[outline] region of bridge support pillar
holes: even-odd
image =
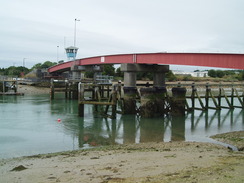
[[[81,78],[81,72],[79,71],[72,71],[72,80],[80,80]]]
[[[152,88],[141,88],[140,91],[141,97],[140,101],[141,101],[140,111],[140,115],[143,117],[149,118],[163,116],[165,112],[164,109],[165,98],[166,92],[166,88],[164,87],[154,87]]]
[[[136,72],[124,72],[124,89],[123,87],[124,93],[124,114],[136,114],[137,110],[136,103],[136,97],[137,93],[136,82]]]
[[[180,87],[176,87],[172,88],[172,94],[171,107],[171,111],[172,115],[177,116],[184,116],[185,114],[186,98],[186,88]]]
[[[165,85],[165,71],[163,72],[156,72],[154,73],[153,82],[153,86],[156,87],[164,87]]]

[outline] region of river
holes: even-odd
[[[116,120],[102,118],[97,114],[93,114],[93,106],[89,105],[85,105],[85,118],[78,117],[77,100],[65,100],[63,94],[55,95],[55,100],[50,101],[49,95],[7,96],[0,96],[0,158],[8,158],[32,155],[37,154],[96,147],[103,145],[130,143],[155,142],[184,141],[216,142],[209,137],[212,135],[233,131],[239,131],[244,129],[244,113],[242,109],[237,108],[233,110],[223,109],[219,111],[211,110],[207,112],[198,111],[187,113],[185,117],[166,117],[147,119],[132,115],[121,115],[117,114]]]

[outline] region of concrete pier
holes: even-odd
[[[140,112],[141,117],[144,117],[149,118],[163,116],[165,112],[164,109],[165,98],[166,92],[167,92],[165,87],[156,87],[152,88],[141,88],[140,90],[141,98],[140,103],[141,101]]]
[[[137,113],[136,98],[137,92],[137,88],[135,87],[125,87],[123,88],[124,92],[124,114],[135,114]]]
[[[131,68],[134,66],[129,65],[129,67],[126,63],[126,65],[123,65],[124,77],[124,85],[123,89],[124,93],[124,103],[123,108],[124,114],[135,114],[137,113],[136,98],[137,94],[136,81],[136,74],[135,69]]]
[[[182,87],[174,87],[173,89],[172,87],[172,92],[171,109],[171,114],[177,116],[181,116],[185,115],[186,97],[186,88]]]

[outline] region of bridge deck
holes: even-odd
[[[89,65],[112,64],[132,63],[143,64],[153,64],[176,65],[200,66],[223,68],[238,69],[244,70],[244,54],[207,53],[143,53],[139,54],[129,54],[109,55],[92,57],[79,59],[72,61],[66,62],[52,67],[47,70],[51,73],[54,72],[61,72],[65,71],[70,70],[71,66],[75,64],[76,65]]]

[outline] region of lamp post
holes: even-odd
[[[23,58],[23,69],[25,66],[25,59],[26,59],[28,58]]]
[[[57,46],[57,63],[59,59],[59,46]]]
[[[74,32],[74,48],[76,45],[76,22],[81,20],[75,19],[75,23]]]

